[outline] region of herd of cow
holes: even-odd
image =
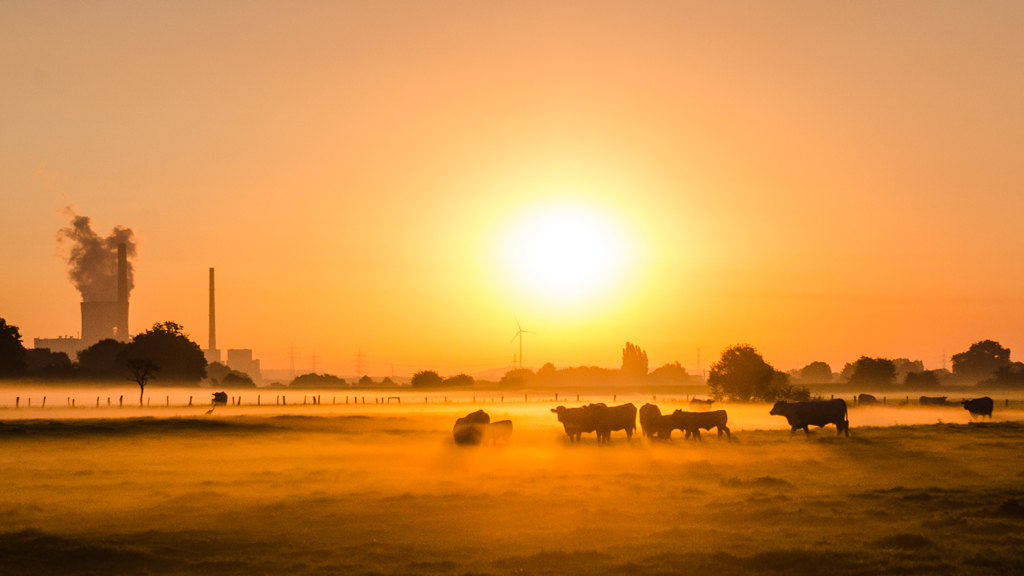
[[[583,434],[596,432],[598,444],[610,442],[611,432],[623,430],[630,441],[636,431],[638,414],[642,433],[649,439],[669,439],[675,430],[682,431],[685,439],[701,440],[701,430],[716,429],[718,434],[731,438],[727,412],[723,410],[710,410],[713,401],[693,399],[690,403],[691,411],[676,410],[671,414],[663,415],[657,406],[649,403],[638,409],[631,403],[610,407],[603,403],[591,404],[576,408],[561,406],[551,410],[557,416],[571,442],[579,443]],[[838,435],[844,434],[849,437],[849,420],[846,402],[841,399],[799,402],[776,401],[769,414],[786,417],[793,433],[801,429],[808,435],[810,426],[820,427],[835,424]],[[466,445],[506,442],[511,438],[512,422],[508,420],[491,423],[488,415],[481,409],[457,420],[453,432],[456,443]],[[963,400],[960,404],[974,416],[991,417],[994,404],[990,397]],[[944,398],[921,397],[921,405],[952,405]],[[873,397],[861,395],[859,403],[870,404]]]

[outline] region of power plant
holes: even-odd
[[[129,316],[129,293],[127,247],[126,243],[118,243],[117,248],[117,299],[113,301],[93,301],[83,300],[80,305],[81,315],[81,328],[80,337],[36,338],[34,342],[34,348],[48,348],[54,352],[64,352],[72,359],[76,358],[76,353],[104,339],[113,339],[125,342],[129,340],[128,320]]]

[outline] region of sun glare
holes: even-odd
[[[607,288],[621,271],[625,250],[622,236],[609,218],[591,209],[571,205],[544,210],[524,217],[514,226],[506,245],[507,260],[514,283],[537,296],[562,300],[593,296]]]

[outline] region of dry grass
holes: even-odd
[[[200,417],[0,421],[0,557],[4,574],[651,574],[1011,574],[1024,572],[1024,426],[1015,422],[854,427],[851,438],[836,438],[831,427],[806,438],[779,429],[736,432],[732,443],[709,436],[704,443],[627,441],[617,432],[610,447],[598,447],[592,435],[582,446],[570,446],[551,415],[527,406],[485,407],[497,418],[511,417],[518,426],[511,445],[499,449],[457,448],[449,433],[459,406],[387,414],[252,415]]]

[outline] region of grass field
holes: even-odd
[[[437,404],[387,412],[318,412],[122,418],[6,418],[0,422],[0,574],[639,574],[1024,574],[1024,425],[1004,416],[991,423],[969,424],[962,410],[905,412],[903,420],[960,423],[858,426],[881,412],[851,410],[852,438],[837,438],[832,427],[806,438],[781,429],[758,429],[735,422],[732,443],[708,435],[703,443],[627,441],[616,432],[611,445],[598,447],[591,433],[580,446],[570,446],[546,406],[484,405],[495,419],[512,417],[517,428],[510,446],[495,448],[457,448],[450,439],[453,419],[475,407]],[[734,408],[763,415],[766,405]],[[785,420],[763,420],[783,429]]]

